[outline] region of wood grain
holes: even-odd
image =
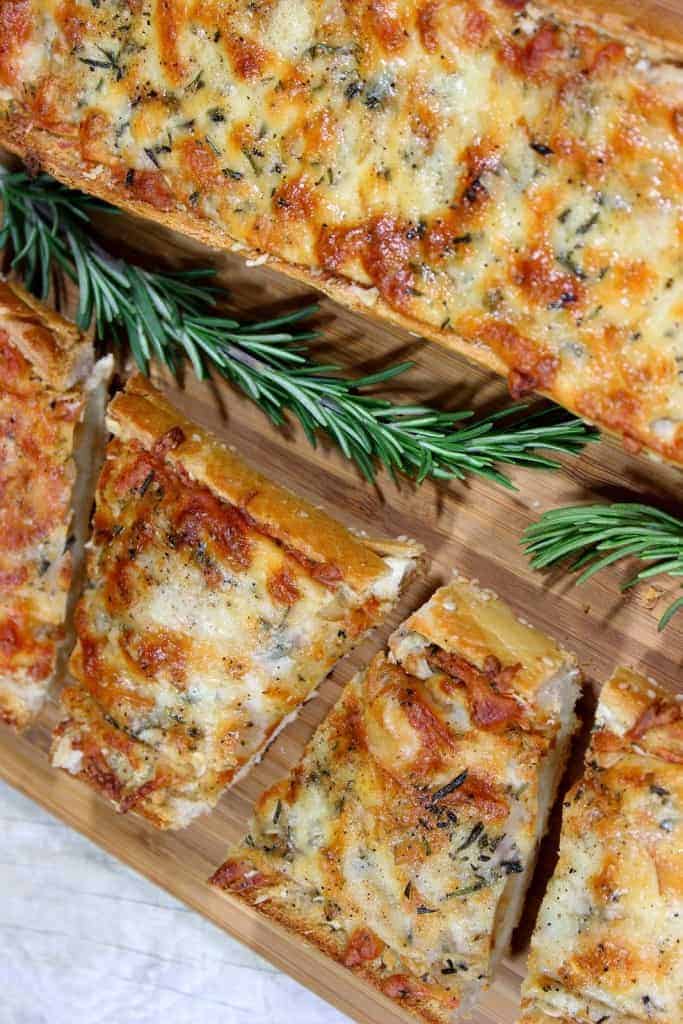
[[[345,682],[380,645],[387,633],[457,567],[497,590],[523,616],[577,652],[592,689],[619,663],[628,664],[682,689],[683,615],[674,620],[665,633],[657,634],[656,621],[675,588],[675,581],[657,581],[621,596],[618,588],[629,567],[607,570],[579,589],[559,571],[547,577],[532,572],[518,542],[522,529],[545,509],[572,502],[639,497],[679,511],[683,478],[677,470],[625,454],[614,442],[605,440],[555,474],[514,469],[511,474],[519,490],[511,492],[477,479],[445,486],[394,484],[382,474],[375,487],[368,486],[336,450],[323,443],[313,450],[295,426],[283,434],[271,427],[260,411],[221,382],[198,383],[189,373],[183,388],[165,381],[172,398],[187,412],[214,429],[262,471],[356,527],[377,535],[409,535],[424,543],[430,559],[425,576],[413,583],[389,622],[337,668],[299,718],[279,738],[259,765],[223,799],[217,809],[180,834],[159,833],[133,816],[119,817],[82,784],[49,768],[46,753],[57,710],[53,700],[28,735],[18,739],[5,730],[0,735],[0,772],[7,780],[106,849],[196,909],[358,1021],[383,1024],[410,1019],[352,975],[249,910],[210,890],[204,880],[224,858],[229,843],[242,835],[253,802],[260,791],[285,773]],[[360,318],[323,299],[316,321],[323,331],[317,354],[361,374],[410,357],[416,364],[394,392],[395,397],[487,411],[508,402],[502,382],[459,357],[386,325]],[[116,216],[100,226],[117,250],[138,251],[138,259],[157,266],[215,265],[232,294],[234,310],[244,317],[272,315],[312,297],[305,288],[264,268],[247,268],[235,257],[212,254],[155,226]],[[506,961],[494,985],[473,1017],[478,1024],[513,1024],[528,935],[538,898],[531,898],[518,934],[514,956]],[[553,863],[554,841],[544,843],[535,888],[537,895]]]
[[[558,0],[551,6],[558,12],[612,33],[621,38],[632,36],[635,43],[641,40],[655,44],[656,49],[663,44],[665,51],[676,59],[683,53],[683,6],[679,0],[642,0],[637,4],[632,0],[591,0],[589,8],[584,0]]]

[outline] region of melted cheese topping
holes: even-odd
[[[219,227],[235,246],[278,257],[331,281],[348,283],[348,295],[437,333],[470,341],[508,370],[513,394],[540,387],[581,414],[675,460],[683,461],[683,301],[681,203],[683,192],[683,77],[677,65],[579,25],[503,0],[377,0],[349,5],[337,0],[270,0],[266,3],[217,0],[106,0],[93,6],[72,0],[3,0],[0,9],[0,101],[8,131],[41,129],[69,142],[75,167],[93,170],[115,198],[129,198]]]
[[[350,967],[364,971],[385,993],[416,1007],[427,1020],[448,1020],[452,1009],[466,1004],[489,975],[498,950],[495,933],[508,900],[533,862],[538,835],[543,829],[547,799],[538,786],[545,761],[571,735],[576,676],[570,656],[564,661],[566,723],[529,703],[506,719],[477,721],[477,696],[469,685],[476,666],[464,660],[418,678],[380,653],[364,675],[351,682],[310,743],[291,776],[261,796],[248,837],[214,877],[215,884],[247,898],[265,912],[301,931]],[[502,667],[491,653],[480,683],[502,699],[506,668],[520,668],[517,662]],[[477,590],[460,581],[460,594]]]
[[[84,409],[84,398],[81,386],[61,390],[44,381],[12,341],[11,332],[0,328],[0,718],[22,729],[43,701],[55,667],[71,578],[71,555],[67,541],[75,468],[72,456],[75,429]]]
[[[213,804],[327,674],[337,659],[383,616],[398,595],[403,576],[387,566],[386,576],[394,581],[381,596],[356,594],[343,580],[343,567],[317,563],[276,540],[247,513],[219,498],[165,458],[166,450],[183,441],[177,427],[150,450],[134,440],[113,439],[99,484],[87,588],[76,615],[78,644],[70,666],[77,683],[62,695],[67,718],[57,730],[54,761],[100,788],[122,810],[134,808],[162,827],[177,826]]]
[[[603,688],[585,774],[565,800],[559,863],[544,900],[535,931],[524,998],[531,1023],[537,1010],[573,1023],[603,1019],[618,1024],[650,1023],[679,1024],[683,1019],[683,707],[645,679],[622,670]]]

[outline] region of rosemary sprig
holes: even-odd
[[[649,564],[623,583],[622,589],[627,590],[639,582],[664,573],[674,576],[683,576],[683,521],[648,505],[635,503],[615,503],[560,508],[544,513],[537,522],[526,529],[523,540],[533,568],[542,569],[579,553],[570,566],[571,571],[583,570],[577,581],[582,583],[607,566],[627,557],[636,558]],[[683,607],[683,595],[670,604],[659,621],[658,628],[663,630],[676,612]]]
[[[276,425],[283,425],[288,412],[298,419],[313,446],[319,431],[328,435],[371,481],[378,465],[416,480],[462,478],[471,472],[511,488],[510,480],[496,465],[502,464],[554,469],[560,464],[549,453],[577,454],[598,433],[556,407],[547,412],[517,416],[526,407],[518,405],[472,422],[469,411],[441,412],[425,405],[399,405],[367,392],[403,373],[411,364],[406,362],[354,380],[337,375],[339,366],[312,362],[305,343],[316,335],[291,329],[316,309],[312,306],[282,317],[246,325],[221,314],[220,306],[227,293],[210,284],[210,269],[158,274],[111,256],[89,233],[88,224],[93,211],[117,212],[107,205],[64,187],[46,175],[31,177],[24,172],[0,172],[0,199],[3,208],[0,245],[12,248],[12,266],[41,298],[48,296],[52,272],[60,269],[79,287],[78,324],[86,329],[93,321],[98,338],[126,338],[139,369],[147,374],[152,357],[174,371],[186,356],[201,379],[212,366],[257,403]]]

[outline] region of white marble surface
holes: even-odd
[[[347,1018],[215,927],[0,781],[0,1024],[220,1024],[345,1024]]]

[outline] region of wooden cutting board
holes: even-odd
[[[590,695],[618,662],[631,665],[683,690],[683,614],[659,635],[655,623],[675,589],[674,580],[657,581],[620,596],[619,587],[629,567],[608,569],[580,588],[559,571],[546,576],[532,572],[519,543],[522,530],[545,509],[574,502],[640,498],[680,512],[683,474],[647,459],[627,455],[610,439],[595,445],[556,473],[513,469],[514,493],[477,479],[446,486],[395,484],[384,474],[370,487],[337,451],[323,442],[314,451],[294,425],[285,435],[273,428],[259,410],[222,382],[199,383],[188,372],[183,390],[171,385],[172,397],[188,412],[213,429],[265,473],[357,528],[379,535],[410,535],[425,545],[429,559],[426,575],[413,583],[389,622],[336,669],[295,723],[288,727],[254,770],[222,800],[216,810],[181,833],[161,833],[132,816],[118,816],[84,785],[49,767],[46,754],[57,707],[51,701],[35,727],[22,739],[0,731],[0,773],[12,784],[97,843],[181,899],[355,1019],[370,1024],[385,1024],[412,1019],[360,980],[252,911],[213,892],[204,881],[223,860],[229,844],[243,834],[253,801],[262,790],[284,774],[344,684],[381,644],[389,632],[457,568],[498,591],[519,613],[576,652],[588,679],[586,709],[591,707]],[[323,335],[315,347],[319,360],[338,362],[351,374],[363,374],[409,358],[416,364],[394,391],[394,397],[452,408],[468,407],[485,412],[509,402],[503,382],[454,355],[396,329],[353,315],[324,300],[315,319]],[[231,289],[234,310],[246,318],[276,315],[312,298],[305,288],[265,268],[247,268],[235,257],[212,254],[157,227],[116,216],[101,225],[116,251],[126,251],[150,266],[216,265],[220,281]],[[553,867],[558,813],[552,833],[542,848],[534,887],[509,958],[473,1018],[478,1023],[513,1024],[528,938],[545,880]],[[581,759],[578,749],[572,766],[576,771]]]

